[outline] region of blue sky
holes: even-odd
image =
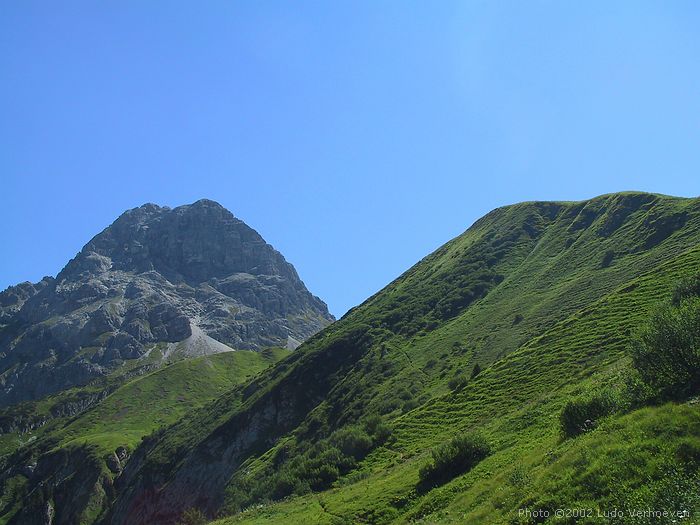
[[[0,287],[57,273],[82,245],[125,210],[148,202],[175,207],[204,197],[217,200],[257,230],[293,263],[310,289],[325,300],[338,317],[494,207],[525,200],[576,200],[614,191],[634,189],[686,196],[700,194],[700,2],[503,2],[407,2],[403,1],[301,2],[37,2],[18,0],[0,7],[0,187],[2,191]]]

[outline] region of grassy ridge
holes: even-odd
[[[273,348],[261,352],[245,351],[227,352],[174,362],[147,375],[138,376],[117,389],[93,408],[72,419],[57,418],[35,432],[31,444],[19,448],[7,463],[12,467],[2,479],[2,495],[0,499],[0,525],[13,519],[20,523],[41,511],[41,501],[29,496],[45,485],[52,488],[54,505],[64,497],[65,513],[81,523],[92,523],[99,519],[110,503],[113,474],[105,462],[119,446],[131,451],[137,447],[143,438],[159,428],[172,424],[191,411],[203,406],[233,387],[247,380],[288,354],[288,350]],[[50,480],[66,469],[74,470],[75,474],[60,487],[51,487]],[[29,476],[21,466],[34,463],[45,478]],[[16,449],[16,441],[7,444]]]
[[[235,385],[244,382],[289,352],[282,349],[275,349],[263,353],[248,351],[227,352],[177,362],[128,383],[117,390],[96,407],[68,424],[53,436],[61,439],[58,446],[67,446],[75,442],[97,444],[102,449],[110,451],[121,445],[131,449],[145,436],[160,427],[171,424],[193,409],[200,407],[229,390]]]
[[[285,449],[311,457],[330,435],[376,414],[394,426],[393,441],[373,451],[347,474],[343,457],[328,466],[333,489],[304,496],[303,482],[297,498],[269,506],[257,513],[244,513],[234,519],[294,522],[321,520],[379,523],[408,519],[429,519],[452,502],[451,484],[423,495],[416,492],[417,472],[432,448],[461,432],[478,427],[496,444],[495,453],[462,478],[464,485],[488,468],[503,472],[530,455],[559,447],[558,412],[569,397],[599,381],[612,381],[626,367],[621,357],[631,331],[680,275],[699,268],[700,201],[637,193],[609,195],[578,203],[525,203],[495,210],[301,347],[296,353],[246,387],[247,395],[233,394],[163,433],[152,446],[140,470],[158,480],[175,479],[199,462],[220,439],[233,440],[262,408],[284,412],[285,426],[263,427],[267,442],[236,453],[236,460],[218,468],[227,468],[224,511],[263,503],[274,493],[241,500],[240,487],[275,485]],[[476,363],[485,371],[459,391],[449,392],[450,378],[468,374]],[[488,500],[492,511],[512,504]],[[510,519],[513,515],[497,512],[488,519]],[[208,488],[216,493],[222,486],[212,483]]]
[[[220,523],[283,523],[406,522],[417,520],[427,523],[517,523],[519,508],[588,507],[602,509],[632,503],[621,496],[633,494],[651,475],[659,485],[670,481],[658,467],[677,468],[679,450],[684,446],[700,451],[700,408],[696,405],[669,405],[642,409],[625,416],[610,417],[598,430],[574,440],[562,441],[557,420],[565,399],[593,385],[619,382],[626,362],[623,352],[629,331],[645,318],[646,312],[665,296],[679,277],[700,267],[700,250],[693,250],[626,284],[589,307],[569,317],[516,352],[497,362],[461,391],[440,396],[395,420],[393,445],[376,451],[365,461],[365,474],[359,482],[339,485],[332,490],[250,510]],[[427,451],[455,435],[479,428],[498,450],[469,473],[427,494],[417,493],[419,467],[425,463]]]

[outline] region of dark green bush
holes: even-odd
[[[362,459],[369,451],[373,445],[371,437],[362,429],[355,426],[351,426],[336,432],[330,441],[346,456],[350,456],[357,460]]]
[[[389,414],[394,411],[398,409],[402,406],[402,402],[395,398],[388,398],[381,401],[377,404],[377,409],[380,414]]]
[[[411,399],[404,402],[401,408],[402,413],[406,413],[416,408],[420,405],[419,401],[415,399]]]
[[[378,415],[372,415],[364,420],[363,425],[366,431],[372,436],[373,442],[373,447],[379,446],[388,441],[392,434],[392,428]]]
[[[299,479],[287,473],[282,473],[272,479],[272,491],[271,495],[273,499],[278,500],[282,499],[292,494],[296,485],[299,481]]]
[[[292,495],[301,495],[309,492],[326,490],[337,480],[357,467],[357,462],[364,458],[372,449],[387,442],[391,436],[391,429],[379,415],[371,415],[357,424],[346,426],[335,431],[331,435],[312,444],[303,445],[290,439],[274,453],[270,467],[263,470],[255,477],[238,476],[227,493],[226,506],[228,511],[237,512],[255,503],[273,500],[280,500]],[[318,413],[314,418],[319,419]]]
[[[650,404],[654,398],[654,392],[641,378],[639,372],[635,369],[631,369],[622,380],[622,389],[621,396],[625,401],[629,409],[635,409]]]
[[[679,306],[683,299],[695,297],[700,297],[700,274],[683,278],[676,286],[673,293],[671,303],[675,306]]]
[[[465,375],[459,374],[451,378],[448,382],[448,386],[450,390],[455,391],[460,390],[465,387],[468,381]]]
[[[327,488],[340,476],[340,472],[337,466],[330,464],[322,464],[310,472],[309,484],[313,490],[320,491]]]
[[[612,391],[606,389],[569,400],[562,411],[560,417],[560,422],[562,433],[567,437],[572,437],[594,429],[601,418],[614,413],[622,409],[622,402],[619,395]]]
[[[664,305],[654,313],[648,323],[633,341],[631,347],[631,354],[634,366],[637,370],[642,380],[652,391],[659,400],[684,399],[700,392],[700,300],[689,292],[694,285],[688,285],[678,289],[674,298],[679,304]]]
[[[484,438],[477,434],[467,434],[456,437],[433,450],[431,460],[420,469],[419,473],[420,481],[426,484],[442,484],[459,475],[468,471],[491,453],[490,447]]]
[[[604,253],[601,263],[601,268],[605,268],[609,267],[613,260],[615,256],[615,254],[614,250],[610,249]]]
[[[477,363],[476,363],[473,368],[471,374],[471,378],[473,379],[478,376],[481,372],[482,370],[479,364]]]

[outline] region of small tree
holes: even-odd
[[[634,366],[638,371],[642,380],[649,386],[659,399],[682,399],[698,393],[700,389],[700,298],[692,295],[684,298],[685,291],[677,291],[671,304],[662,306],[656,311],[631,345],[631,354]]]
[[[700,274],[684,278],[679,282],[675,288],[671,301],[672,305],[677,306],[685,299],[696,297],[700,297]]]
[[[477,363],[476,363],[473,368],[471,375],[471,377],[472,379],[476,377],[480,374],[482,370],[479,364]]]

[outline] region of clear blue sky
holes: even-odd
[[[127,209],[149,202],[175,207],[204,197],[217,200],[261,233],[295,265],[309,288],[341,315],[494,207],[524,200],[575,200],[620,190],[636,189],[687,196],[700,194],[700,2],[520,2],[388,2],[230,2],[38,2],[14,0],[0,6],[0,148],[1,228],[0,287],[57,273],[82,245]]]

